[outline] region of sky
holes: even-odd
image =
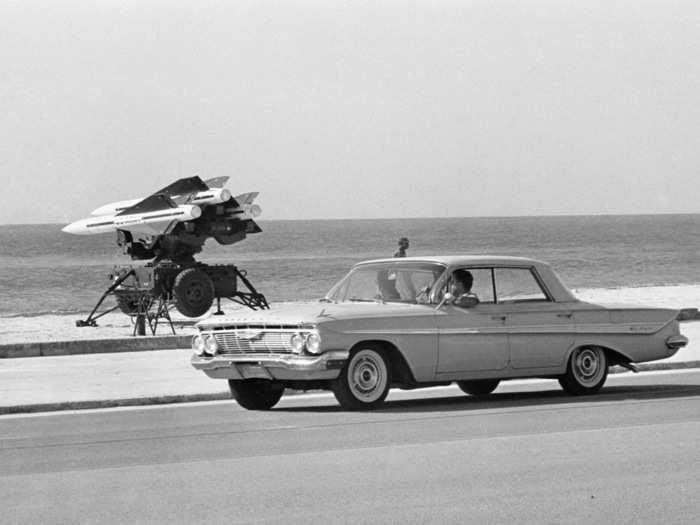
[[[258,190],[263,219],[305,219],[663,213],[700,213],[700,4],[696,1],[650,0],[412,1],[162,1],[0,0],[0,180],[5,198],[0,209],[0,224],[65,223],[84,217],[101,204],[147,195],[181,177],[231,177],[229,187],[234,194]]]

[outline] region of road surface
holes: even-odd
[[[0,482],[2,486],[1,523],[291,523],[697,523],[700,516],[700,371],[612,375],[601,394],[584,399],[565,396],[554,381],[505,383],[488,399],[467,398],[455,387],[392,393],[384,409],[365,413],[342,412],[331,395],[288,396],[270,412],[248,412],[229,402],[25,415],[0,416]]]

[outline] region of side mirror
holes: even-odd
[[[449,292],[445,292],[442,299],[435,309],[438,310],[446,303],[451,303],[454,299],[454,295]]]
[[[471,308],[479,304],[479,298],[474,294],[468,293],[470,294],[464,294],[455,300],[454,305],[464,308]]]

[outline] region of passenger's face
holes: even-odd
[[[455,296],[457,297],[467,292],[466,288],[462,282],[460,281],[455,280],[452,285],[451,288],[451,293]]]

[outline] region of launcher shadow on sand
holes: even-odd
[[[91,217],[74,222],[63,228],[63,232],[86,235],[116,231],[118,244],[132,260],[151,260],[143,266],[117,266],[109,277],[112,283],[103,294],[87,318],[76,322],[76,326],[96,326],[99,318],[117,309],[135,318],[134,331],[144,336],[146,322],[154,335],[160,319],[167,321],[174,332],[169,312],[172,307],[188,318],[203,316],[216,300],[217,314],[221,314],[221,299],[225,298],[255,310],[269,308],[266,298],[258,292],[242,270],[233,265],[209,265],[195,261],[194,255],[200,252],[206,240],[213,237],[219,244],[230,245],[245,239],[247,235],[263,231],[254,220],[261,212],[260,206],[252,203],[259,193],[247,193],[234,197],[223,186],[229,177],[222,177],[205,181],[196,176],[179,180],[146,198],[110,203],[93,211]],[[109,295],[115,296],[117,305],[100,312],[102,304]]]

